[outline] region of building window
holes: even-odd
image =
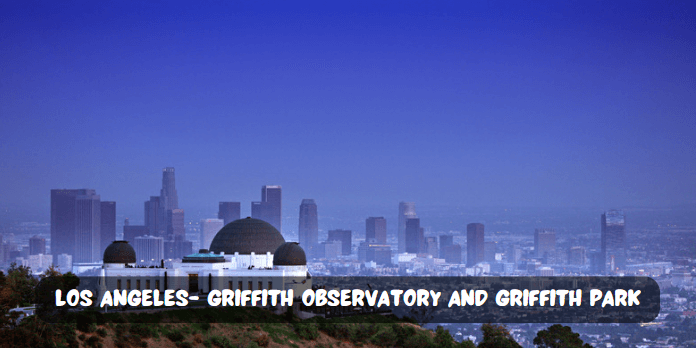
[[[117,282],[117,287],[115,287],[119,290],[121,290],[122,285],[121,280],[122,279],[118,279]]]
[[[150,289],[150,280],[148,280],[150,279],[146,280],[146,289]]]
[[[262,290],[263,286],[262,283],[262,281],[258,281],[258,290]]]
[[[238,290],[241,290],[239,291],[243,290],[243,285],[242,281],[239,281],[238,284]]]
[[[228,287],[231,291],[233,288],[233,283],[234,282],[230,281],[228,283]]]
[[[140,287],[141,283],[139,278],[137,281],[136,279],[136,289],[140,290],[138,289],[142,288]]]
[[[158,289],[160,288],[160,282],[159,280],[155,280],[155,288]]]
[[[129,278],[126,282],[127,286],[127,290],[131,290],[131,281]]]
[[[248,281],[248,290],[253,290],[253,283],[252,281]]]
[[[269,290],[273,289],[272,284],[273,284],[272,281],[269,281],[268,284],[268,290]]]

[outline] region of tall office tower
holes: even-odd
[[[135,238],[134,244],[134,248],[137,258],[137,264],[150,266],[153,265],[159,265],[162,259],[164,259],[164,243],[163,238],[147,235],[145,236],[140,236]]]
[[[168,210],[167,219],[168,230],[167,233],[167,240],[175,239],[180,236],[180,237],[185,239],[185,232],[184,209],[174,209],[172,210]]]
[[[299,209],[299,225],[298,230],[300,246],[304,249],[309,258],[315,257],[315,250],[318,246],[318,221],[317,206],[314,199],[303,199]]]
[[[261,202],[252,202],[252,218],[260,219],[267,222],[276,228],[280,232],[282,233],[281,227],[282,205],[281,203],[282,199],[282,190],[280,185],[266,185],[262,187]]]
[[[226,225],[233,221],[238,220],[241,218],[240,202],[219,202],[218,219],[222,219],[225,225]]]
[[[95,190],[89,189],[53,189],[51,192],[51,255],[56,255],[63,254],[74,255],[75,250],[76,197],[81,196],[96,195]]]
[[[29,255],[33,255],[46,254],[46,243],[45,238],[43,238],[38,236],[34,236],[29,239]],[[0,246],[2,243],[0,239],[0,241]]]
[[[575,265],[584,266],[586,262],[586,251],[585,247],[581,246],[574,246],[568,249],[568,263],[572,265]]]
[[[103,254],[100,251],[101,243],[100,239],[101,235],[101,207],[100,196],[96,195],[80,195],[75,197],[75,231],[73,263],[86,263],[100,261]]]
[[[428,237],[426,238],[425,239],[425,253],[430,255],[434,258],[437,258],[439,255],[438,248],[437,237]]]
[[[383,217],[370,217],[366,219],[366,240],[375,239],[378,243],[385,244],[387,243],[387,236],[386,219]]]
[[[352,231],[348,230],[342,230],[329,230],[328,235],[327,241],[340,241],[342,244],[342,255],[350,255],[352,247]]]
[[[224,220],[220,219],[202,219],[200,222],[200,240],[199,249],[209,249],[212,241],[216,234],[223,228],[224,224]]]
[[[623,211],[615,210],[610,210],[602,214],[601,222],[602,226],[601,233],[601,254],[603,259],[604,269],[613,273],[618,269],[625,269],[626,263],[626,245],[625,216]],[[611,265],[613,260],[613,268]]]
[[[488,241],[484,242],[484,261],[490,263],[496,262],[495,258],[497,249],[497,243],[494,241]]]
[[[554,252],[556,247],[556,233],[554,229],[548,228],[541,229],[535,229],[534,239],[535,253],[538,258],[542,258],[551,256]]]
[[[168,167],[163,169],[162,187],[160,196],[162,201],[160,202],[163,206],[165,211],[171,210],[179,208],[178,203],[178,196],[177,191],[175,187],[175,169],[172,167]]]
[[[148,230],[148,234],[152,236],[157,236],[164,237],[166,229],[166,220],[165,222],[166,215],[164,215],[164,208],[161,204],[161,196],[151,196],[149,200],[144,202],[145,218],[145,225]]]
[[[478,263],[484,261],[484,225],[480,223],[471,223],[467,225],[467,266],[472,267]]]
[[[397,231],[398,235],[398,252],[401,253],[407,252],[406,249],[406,223],[407,219],[417,218],[414,202],[399,202],[398,229]]]
[[[187,255],[191,254],[193,251],[192,246],[192,242],[187,240],[182,236],[177,236],[172,240],[164,240],[164,259],[180,259]]]
[[[424,245],[424,241],[423,230],[420,226],[420,219],[416,218],[410,218],[406,220],[405,239],[406,237],[406,248],[405,252],[410,253],[421,253],[425,251]]]
[[[101,209],[100,242],[100,250],[99,248],[100,255],[102,255],[107,246],[111,243],[116,240],[116,202],[108,201],[102,201],[100,209]]]
[[[454,244],[453,241],[453,236],[449,235],[440,235],[439,240],[439,248],[440,252],[439,254],[439,258],[444,259],[445,259],[445,249],[449,246]],[[460,258],[460,263],[461,261],[461,256]]]
[[[391,264],[391,247],[386,244],[378,243],[376,239],[372,238],[361,243],[358,249],[358,260],[361,262],[367,262],[374,261],[378,266],[387,265]]]
[[[132,225],[126,224],[123,228],[123,240],[127,241],[133,245],[136,239],[134,238],[143,236],[148,235],[148,228],[145,226],[136,225]]]

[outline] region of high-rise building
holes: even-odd
[[[420,219],[416,218],[410,218],[406,220],[405,238],[406,236],[406,253],[421,253],[425,252],[425,243],[423,230],[420,226]]]
[[[603,258],[604,269],[613,273],[618,269],[625,269],[626,263],[626,245],[625,216],[623,211],[615,210],[610,210],[602,214],[601,223],[601,254]]]
[[[199,249],[209,249],[212,241],[216,234],[223,228],[224,224],[224,220],[220,219],[202,219],[200,222],[200,240]]]
[[[338,259],[339,256],[343,254],[342,249],[342,242],[338,240],[327,240],[327,241],[320,243],[316,254],[316,258],[323,259],[333,260]]]
[[[144,206],[145,210],[145,225],[148,230],[148,234],[152,236],[157,236],[164,237],[166,229],[166,217],[164,207],[160,204],[161,200],[159,196],[151,196],[149,200],[145,202]]]
[[[226,225],[233,221],[238,220],[241,218],[240,202],[219,202],[218,219],[222,219],[225,225]]]
[[[383,217],[370,217],[366,219],[366,240],[373,239],[377,240],[377,242],[383,244],[387,244],[387,234],[386,219]]]
[[[135,238],[143,236],[148,235],[148,228],[145,226],[125,224],[123,228],[123,240],[127,241],[131,244],[134,244]]]
[[[311,258],[315,256],[314,252],[318,245],[318,221],[317,206],[314,199],[303,199],[299,209],[299,225],[298,230],[300,247],[301,245],[305,251],[307,256]]]
[[[38,236],[35,235],[29,239],[29,255],[47,254],[46,253],[46,243],[45,238]],[[2,244],[1,240],[0,239],[0,244]]]
[[[480,223],[471,223],[467,225],[467,266],[472,267],[478,263],[484,261],[484,225]]]
[[[180,259],[187,255],[191,254],[193,250],[192,242],[187,240],[182,236],[177,235],[174,239],[166,240],[164,242],[164,259]]]
[[[100,250],[99,248],[100,255],[102,255],[107,246],[111,243],[116,240],[116,202],[110,201],[101,201],[101,218],[100,234],[101,232],[100,241]]]
[[[91,194],[89,195],[78,195],[75,199],[75,233],[73,262],[78,263],[85,263],[96,262],[101,260],[103,253],[100,253],[101,241],[101,207],[100,196]]]
[[[164,243],[163,238],[148,235],[135,237],[134,248],[137,258],[137,263],[141,265],[159,265],[164,257]]]
[[[449,246],[454,244],[453,241],[453,236],[449,235],[440,235],[439,240],[439,252],[440,250],[439,258],[444,259],[445,259],[445,249]],[[461,263],[461,255],[460,258],[460,262],[458,263]]]
[[[282,207],[282,190],[280,185],[266,185],[262,187],[261,202],[252,202],[251,211],[252,209],[252,218],[260,219],[269,223],[282,233],[281,227]]]
[[[391,264],[391,249],[390,245],[379,243],[376,239],[372,238],[366,241],[361,243],[358,249],[358,260],[361,262],[367,262],[374,261],[378,265],[382,266]]]
[[[437,258],[439,255],[438,248],[437,237],[426,237],[425,240],[425,253],[431,255],[433,258]]]
[[[352,231],[346,230],[336,229],[338,230],[329,230],[328,235],[327,241],[340,241],[342,244],[342,255],[350,255],[352,247]]]
[[[162,205],[165,211],[177,209],[179,208],[178,201],[178,196],[177,191],[175,185],[175,169],[172,167],[168,167],[163,169],[162,187],[160,196],[161,200],[160,204]]]
[[[444,255],[440,258],[444,258],[446,263],[455,264],[461,264],[462,258],[462,249],[461,245],[457,244],[450,244],[441,249]]]
[[[76,225],[76,197],[81,196],[97,195],[94,189],[53,189],[51,192],[51,255],[67,254],[73,256],[75,252],[76,234],[75,235]]]
[[[547,258],[554,253],[556,246],[556,233],[554,229],[548,228],[544,228],[542,229],[535,229],[534,239],[535,253],[538,258]]]
[[[417,218],[414,202],[400,202],[399,205],[398,223],[399,223],[397,232],[398,240],[398,252],[402,253],[406,252],[406,223],[407,219]]]
[[[178,237],[185,238],[185,230],[184,209],[174,209],[172,210],[168,210],[167,219],[168,230],[166,239],[169,240],[175,239]]]

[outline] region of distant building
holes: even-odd
[[[383,217],[370,217],[366,219],[366,240],[375,239],[378,243],[387,244],[387,220]]]
[[[416,218],[410,218],[406,220],[406,228],[405,232],[406,240],[406,252],[416,254],[425,252],[425,245],[424,234],[423,230],[420,226],[420,219]]]
[[[361,262],[374,262],[378,265],[382,266],[391,264],[392,253],[391,252],[391,248],[389,245],[380,243],[376,239],[372,238],[367,241],[361,243],[358,249],[358,260]]]
[[[555,250],[556,246],[556,233],[554,229],[546,228],[542,229],[535,229],[534,239],[535,251],[537,258],[547,258],[552,255]]]
[[[63,254],[74,255],[77,240],[76,231],[77,213],[82,217],[85,217],[85,212],[77,208],[77,197],[81,197],[96,196],[96,191],[92,189],[51,189],[51,254],[56,255]],[[96,231],[89,231],[92,233],[99,233],[99,227],[95,227]],[[90,212],[94,214],[94,208]],[[93,215],[91,220],[95,220]],[[94,221],[98,224],[99,220]],[[80,232],[86,232],[84,229]]]
[[[601,252],[604,265],[604,270],[608,271],[612,273],[619,269],[625,269],[626,265],[626,243],[625,216],[623,211],[615,210],[610,210],[601,215]],[[613,268],[611,265],[613,261]]]
[[[33,255],[46,254],[46,243],[45,238],[40,237],[35,235],[29,239],[29,255]],[[0,240],[0,244],[2,244],[1,242]]]
[[[319,245],[317,253],[317,258],[322,259],[334,260],[339,258],[339,256],[343,254],[342,247],[342,242],[338,240],[330,240],[323,242]]]
[[[143,236],[148,235],[148,229],[146,226],[136,225],[124,225],[123,230],[123,240],[128,241],[130,244],[134,244],[135,238]]]
[[[175,239],[180,237],[185,239],[185,229],[184,210],[182,209],[167,210],[167,223],[168,227],[167,236],[167,240]]]
[[[164,242],[162,237],[158,237],[146,235],[146,236],[135,237],[134,248],[137,256],[137,264],[144,265],[159,265],[164,258]]]
[[[440,258],[445,259],[445,249],[449,246],[454,244],[453,241],[453,236],[449,235],[440,235],[439,238],[439,256]]]
[[[187,240],[182,236],[177,236],[172,240],[164,240],[164,259],[180,259],[187,255],[191,254],[193,251],[193,247],[192,242]]]
[[[496,262],[496,258],[495,260],[497,249],[497,242],[493,241],[487,241],[485,242],[484,243],[484,261],[487,262],[491,263]]]
[[[298,228],[299,242],[305,251],[307,256],[310,258],[316,257],[315,250],[318,246],[318,219],[317,206],[314,199],[303,199],[299,208],[299,224]]]
[[[437,237],[428,237],[426,238],[425,239],[425,253],[430,255],[434,258],[437,258],[439,255],[438,248]]]
[[[72,256],[67,254],[61,254],[54,257],[57,261],[53,263],[55,263],[61,273],[65,273],[71,271],[72,269]]]
[[[101,207],[100,196],[91,194],[87,195],[79,195],[75,197],[75,234],[73,260],[77,263],[84,263],[97,262],[101,259],[102,253],[100,252],[101,242]]]
[[[200,245],[199,243],[201,249],[208,249],[212,241],[215,236],[224,226],[224,220],[220,219],[202,219],[200,222]]]
[[[586,264],[586,252],[585,247],[581,246],[575,246],[568,249],[568,263],[572,265],[576,265],[583,266]]]
[[[417,218],[414,202],[399,202],[398,227],[398,253],[406,253],[406,223],[407,219]]]
[[[604,256],[603,256],[601,251],[592,251],[594,252],[590,252],[589,256],[590,264],[590,271],[594,274],[602,274],[606,271],[604,261]]]
[[[241,211],[240,202],[219,202],[218,218],[223,220],[225,225],[233,221],[239,220],[241,217]]]
[[[329,230],[328,235],[327,241],[340,241],[342,244],[342,255],[350,255],[352,247],[352,231],[348,230],[343,230],[337,229],[339,230]]]
[[[101,211],[100,224],[100,241],[99,256],[103,255],[103,252],[110,243],[116,240],[116,202],[110,201],[102,201],[100,207]]]
[[[550,277],[554,276],[554,271],[552,268],[548,267],[540,267],[535,270],[535,275],[537,276],[546,277]]]
[[[521,260],[522,256],[522,250],[519,245],[512,244],[514,245],[510,245],[507,254],[507,258],[508,262],[515,264]]]
[[[145,225],[148,230],[148,235],[155,236],[165,237],[167,228],[166,217],[166,213],[163,206],[160,204],[161,200],[159,196],[151,196],[149,200],[145,202]]]
[[[480,223],[471,223],[467,225],[467,266],[472,267],[480,262],[484,261],[484,225]]]
[[[269,223],[282,233],[281,225],[282,209],[282,188],[278,185],[266,185],[262,187],[261,202],[252,202],[252,218],[260,219]]]
[[[457,244],[451,244],[444,247],[445,248],[441,248],[441,252],[443,252],[442,258],[444,258],[446,263],[455,264],[462,264],[462,249],[461,245]]]

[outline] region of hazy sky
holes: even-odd
[[[120,211],[141,212],[144,199],[159,193],[162,167],[175,166],[181,207],[215,211],[219,200],[241,201],[245,216],[265,183],[283,185],[285,207],[296,209],[302,198],[314,198],[324,211],[350,206],[391,206],[395,217],[398,200],[416,201],[418,205],[575,207],[665,206],[696,202],[696,12],[690,2],[499,2],[346,2],[288,3],[260,2],[85,2],[70,4],[17,2],[0,4],[0,206],[48,211],[51,188],[94,188],[104,200],[116,200]]]

